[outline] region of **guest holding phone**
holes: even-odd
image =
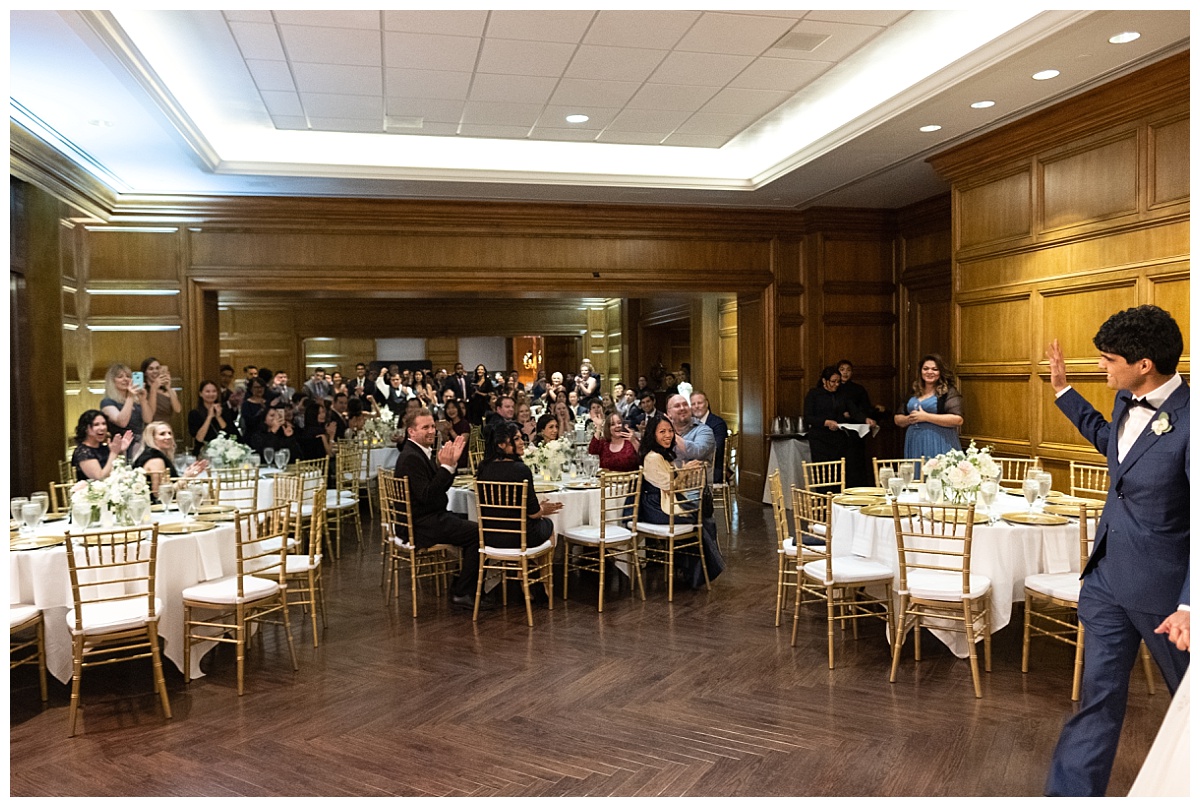
[[[155,357],[149,357],[142,362],[141,369],[147,394],[149,421],[162,421],[169,422],[173,415],[181,412],[182,407],[177,395],[173,388],[170,367],[161,364]]]
[[[638,470],[641,464],[638,437],[624,422],[618,413],[612,412],[606,415],[600,414],[596,435],[591,439],[588,449],[589,454],[599,456],[600,469],[618,472],[630,472]]]
[[[117,363],[110,366],[105,378],[105,387],[106,395],[101,401],[101,410],[108,419],[113,436],[131,433],[133,441],[125,444],[124,452],[127,459],[135,458],[142,450],[141,438],[145,425],[144,413],[147,409],[147,391],[145,385],[133,385],[133,372],[125,365]]]

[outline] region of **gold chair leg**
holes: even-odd
[[[46,647],[44,635],[44,620],[39,620],[36,629],[40,691],[41,699],[43,703],[48,702],[47,674],[46,659]]]
[[[835,601],[835,589],[831,586],[826,588],[827,612],[827,630],[828,664],[830,670],[834,669],[834,628],[836,604]]]
[[[973,621],[972,604],[970,600],[963,600],[963,609],[967,642],[968,642],[969,660],[971,669],[975,695],[976,698],[982,698],[982,695]]]
[[[603,611],[605,591],[605,555],[603,542],[598,546],[598,558],[599,568],[598,572],[599,582],[598,609],[598,613]],[[564,579],[564,591],[566,587],[566,583]]]
[[[477,621],[478,617],[486,564],[481,552],[475,597],[473,616],[473,621]],[[502,591],[506,590],[506,580],[502,574],[500,584]]]
[[[1073,673],[1072,694],[1071,698],[1073,702],[1078,702],[1080,698],[1083,666],[1084,638],[1084,630],[1082,622],[1079,622],[1076,635],[1076,652]]]
[[[892,636],[892,662],[890,676],[890,682],[895,683],[897,675],[905,627],[907,619],[908,598],[907,594],[902,594],[900,600],[895,619],[895,624]]]
[[[1148,694],[1152,696],[1156,694],[1156,689],[1153,674],[1153,669],[1149,652],[1144,642],[1140,645],[1140,652],[1143,669],[1147,683]]]
[[[244,672],[246,640],[245,606],[238,604],[236,610],[236,666],[238,695],[242,696],[244,692]],[[287,610],[286,606],[283,610],[286,616]]]
[[[76,721],[79,708],[82,668],[82,661],[84,646],[84,637],[81,635],[73,638],[73,661],[72,688],[69,709],[69,736],[76,736]]]
[[[1031,610],[1032,598],[1027,590],[1024,600],[1024,609],[1023,632],[1021,669],[1022,673],[1028,673],[1029,667],[1029,656],[1031,633]],[[1076,700],[1073,696],[1072,700]]]
[[[172,714],[164,677],[160,651],[158,643],[157,623],[153,622],[148,624],[149,643],[150,641],[153,673],[156,691],[158,692],[166,719],[172,719]]]

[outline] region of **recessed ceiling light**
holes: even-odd
[[[970,104],[970,107],[976,109],[983,109],[993,107],[995,104],[995,102],[991,100],[982,100]]]
[[[573,114],[566,116],[565,120],[570,123],[581,123],[589,121],[589,116],[581,114]]]
[[[919,128],[919,131],[924,132],[934,132],[940,130],[942,127],[939,125],[927,125]]]
[[[1061,73],[1057,70],[1050,69],[1037,72],[1039,73],[1032,74],[1032,78],[1039,81],[1051,79],[1057,77]]]
[[[1109,42],[1113,44],[1125,44],[1139,39],[1141,35],[1139,32],[1123,32],[1109,38]]]

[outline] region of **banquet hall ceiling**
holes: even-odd
[[[802,208],[814,205],[899,207],[946,190],[925,161],[929,155],[1189,47],[1188,11],[1038,11],[1006,3],[1002,8],[956,11],[618,10],[278,11],[15,11],[10,13],[10,116],[120,194],[294,195],[707,205]],[[1109,38],[1130,30],[1142,35],[1128,44],[1110,44]],[[1061,71],[1055,78],[1035,82],[1031,75],[1046,68]],[[565,121],[570,114],[589,116],[582,124]]]

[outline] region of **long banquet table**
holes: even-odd
[[[1024,579],[1033,574],[1079,572],[1079,527],[1077,523],[1049,526],[1029,526],[999,521],[994,525],[974,524],[972,548],[972,573],[986,575],[991,581],[990,610],[992,633],[1010,624],[1014,602],[1024,602]],[[859,508],[834,504],[832,520],[834,554],[859,556],[877,561],[892,569],[898,581],[899,561],[893,518],[864,515]],[[960,658],[969,656],[965,634],[934,630],[934,634]],[[1023,498],[1001,493],[993,504],[995,514],[1027,511],[1027,506]],[[901,503],[918,501],[915,492],[901,495]]]

